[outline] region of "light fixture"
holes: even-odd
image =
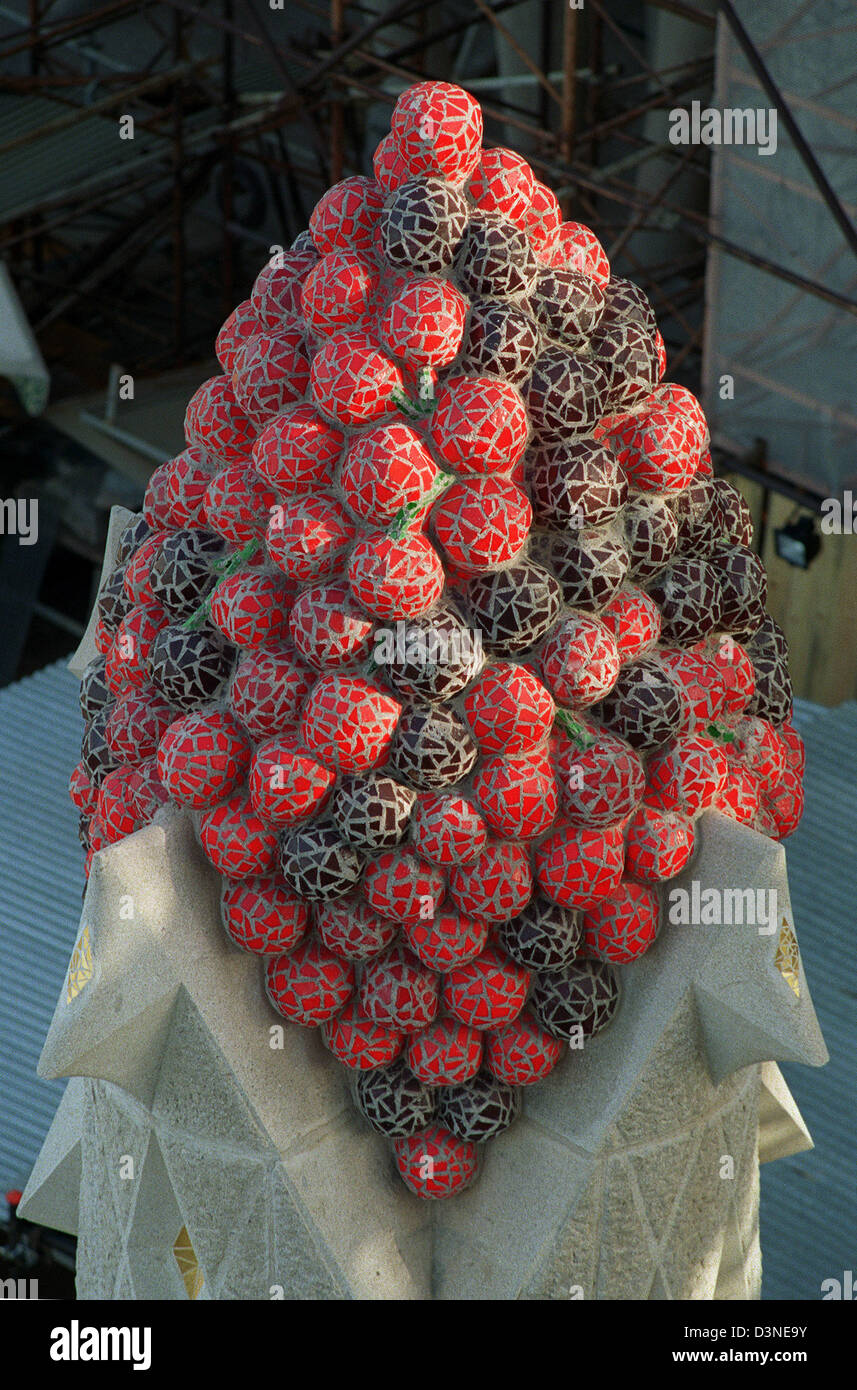
[[[806,569],[819,552],[821,547],[821,539],[815,529],[815,520],[813,516],[805,515],[796,520],[788,522],[774,531],[776,551],[779,557],[794,566]]]

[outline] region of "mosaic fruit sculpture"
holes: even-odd
[[[323,195],[293,248],[266,266],[216,339],[222,373],[200,386],[186,410],[186,451],[157,469],[98,597],[97,650],[80,688],[87,733],[71,785],[87,856],[144,826],[167,801],[193,813],[202,849],[222,878],[222,921],[235,946],[260,954],[272,1007],[294,1025],[318,1028],[327,1047],[353,1074],[356,1102],[369,1123],[390,1139],[401,1178],[420,1197],[447,1197],[475,1178],[481,1145],[515,1121],[524,1089],[609,1022],[620,1000],[613,963],[634,961],[656,939],[661,888],[691,860],[696,817],[711,807],[776,839],[791,833],[801,814],[802,745],[793,727],[785,639],[765,610],[765,578],[741,495],[712,474],[703,411],[687,389],[664,383],[665,349],[645,294],[611,272],[594,233],[562,218],[556,198],[512,150],[483,148],[481,110],[467,93],[443,83],[421,83],[402,94],[374,160],[375,178],[349,177]]]

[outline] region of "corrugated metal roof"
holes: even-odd
[[[77,834],[77,813],[67,796],[68,775],[79,757],[82,724],[77,703],[78,680],[60,662],[0,691],[0,1194],[15,1186],[24,1186],[65,1087],[65,1081],[46,1082],[36,1077],[36,1066],[63,981],[79,923],[84,864]]]
[[[830,1062],[820,1070],[785,1064],[781,1068],[813,1137],[816,1149],[762,1167],[761,1237],[763,1256],[763,1299],[819,1300],[823,1281],[857,1269],[857,1171],[854,1160],[854,1131],[857,1120],[857,973],[854,968],[857,944],[855,896],[855,845],[857,841],[857,703],[849,702],[832,711],[797,704],[795,722],[807,744],[806,811],[800,826],[787,843],[790,892],[798,936],[813,1001],[830,1055]]]

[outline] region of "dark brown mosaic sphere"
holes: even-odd
[[[96,712],[113,701],[113,695],[106,681],[106,657],[98,656],[87,665],[81,678],[79,697],[80,708],[83,719],[88,722],[95,716]]]
[[[535,895],[519,916],[499,925],[497,932],[498,941],[512,959],[534,971],[554,971],[562,968],[575,959],[582,943],[582,912],[555,904],[541,895]]]
[[[536,321],[521,309],[492,300],[478,299],[472,302],[465,336],[462,343],[458,370],[484,375],[497,375],[516,385],[521,385],[529,375],[542,347],[541,333]]]
[[[521,1088],[512,1086],[498,1080],[486,1071],[481,1071],[466,1084],[441,1088],[438,1106],[438,1119],[461,1140],[482,1143],[494,1138],[513,1123],[521,1111]]]
[[[379,224],[381,243],[385,257],[395,267],[412,269],[424,274],[437,274],[446,270],[455,258],[468,221],[468,209],[464,196],[441,179],[427,178],[407,180],[393,194],[380,215]]]
[[[412,810],[416,800],[416,793],[384,773],[373,772],[366,775],[345,778],[335,792],[331,804],[331,815],[343,837],[357,848],[372,851],[392,848],[399,844],[407,830]]]
[[[575,271],[549,268],[539,272],[529,295],[530,310],[549,337],[562,340],[572,350],[583,350],[598,326],[604,309],[604,295],[598,284],[589,277]]]
[[[526,233],[505,217],[494,213],[473,213],[461,240],[456,267],[456,274],[462,289],[469,294],[502,298],[527,294],[535,283],[538,273],[538,263]]]
[[[200,529],[183,529],[167,534],[151,564],[149,584],[155,599],[176,619],[190,616],[214,586],[217,580],[211,566],[223,553],[225,545],[224,539],[213,532]]]
[[[404,1059],[400,1058],[389,1065],[375,1068],[358,1074],[355,1080],[355,1091],[358,1107],[373,1128],[381,1134],[393,1137],[406,1137],[417,1133],[426,1128],[434,1114],[437,1102],[437,1091],[421,1082],[409,1069]]]
[[[525,462],[525,475],[536,523],[555,530],[578,529],[585,525],[600,526],[618,514],[626,501],[628,489],[627,478],[611,449],[586,438],[547,445],[537,444],[528,451]]]
[[[614,733],[637,749],[657,749],[677,737],[682,721],[682,707],[679,690],[660,665],[652,660],[643,659],[626,663],[621,668],[614,687],[602,701],[592,707],[592,714]]]
[[[677,548],[678,540],[678,523],[674,512],[665,499],[649,495],[637,495],[630,499],[623,512],[622,518],[630,564],[629,572],[633,579],[640,581],[652,578],[670,561]]]
[[[476,763],[478,748],[465,723],[451,708],[427,704],[407,707],[400,718],[390,755],[390,766],[419,790],[436,790],[454,785],[466,777]]]
[[[311,901],[322,902],[341,898],[350,892],[359,881],[363,865],[363,858],[354,847],[344,841],[338,829],[329,825],[315,824],[283,836],[280,851],[280,863],[283,876],[296,892]]]
[[[569,965],[559,971],[549,973],[537,979],[529,1001],[529,1006],[547,1032],[561,1041],[573,1041],[581,1030],[584,1037],[594,1036],[611,1021],[619,1000],[618,977],[606,961],[586,959]]]
[[[764,620],[767,594],[767,575],[760,557],[744,546],[719,546],[710,559],[717,575],[720,604],[720,624],[725,630],[735,632],[757,630]]]
[[[609,528],[586,528],[561,534],[547,532],[532,532],[530,555],[545,566],[558,580],[565,603],[588,612],[595,612],[609,602],[622,586],[628,574],[629,558],[625,548]]]
[[[647,591],[659,606],[662,617],[661,639],[667,644],[691,645],[723,626],[719,573],[710,560],[682,555],[666,567],[647,585]]]
[[[81,744],[81,761],[88,777],[93,784],[99,785],[107,775],[119,766],[119,761],[108,746],[106,738],[106,724],[114,703],[112,700],[96,710],[86,727]]]
[[[658,355],[656,342],[643,328],[631,321],[607,322],[603,319],[590,340],[589,347],[593,358],[605,373],[608,383],[608,408],[616,411],[626,405],[630,405],[653,390],[658,380]]]
[[[631,281],[621,277],[612,276],[603,291],[604,310],[603,315],[604,320],[610,323],[633,323],[653,338],[657,331],[656,317],[650,301],[643,290]]]
[[[121,565],[127,562],[145,539],[153,533],[141,512],[131,517],[120,534],[116,555],[116,564]]]
[[[466,626],[450,604],[441,604],[424,617],[398,623],[390,632],[391,661],[375,659],[380,672],[399,693],[411,700],[434,701],[451,699],[476,678],[484,663],[479,635]],[[376,652],[384,656],[384,646],[376,645]]]
[[[107,576],[99,591],[96,606],[97,615],[103,627],[110,632],[114,632],[133,605],[124,587],[125,565],[118,565]]]
[[[530,376],[526,394],[527,405],[533,425],[537,432],[545,436],[590,432],[604,413],[609,393],[609,383],[605,372],[595,361],[576,356],[560,348],[550,348],[539,357]]]
[[[753,666],[756,680],[755,694],[747,706],[746,713],[767,719],[774,725],[780,725],[790,718],[793,706],[793,692],[788,665],[788,645],[783,631],[770,616],[766,616],[759,628],[744,644]]]
[[[753,535],[752,517],[749,506],[741,493],[725,479],[717,478],[712,480],[721,522],[721,539],[734,545],[749,546]]]
[[[170,625],[162,628],[153,641],[148,658],[148,669],[153,684],[167,700],[181,710],[190,710],[200,703],[216,698],[231,673],[236,657],[236,651],[208,626],[189,632],[179,625]]]
[[[558,582],[544,567],[533,561],[527,560],[470,581],[465,592],[465,602],[472,621],[482,632],[485,643],[501,655],[508,655],[523,651],[540,641],[555,623],[561,609],[561,592]]]

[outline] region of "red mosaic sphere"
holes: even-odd
[[[498,472],[508,473],[519,463],[526,447],[529,429],[528,417],[521,394],[514,386],[497,378],[455,375],[447,380],[439,392],[429,423],[429,437],[434,448],[444,461],[461,474],[470,475]]]
[[[484,1060],[487,1068],[493,1076],[509,1085],[521,1086],[534,1084],[548,1075],[558,1063],[563,1051],[562,1043],[547,1032],[529,1012],[522,1012],[515,1019],[499,1028],[488,1030],[484,1038]]]
[[[135,804],[133,793],[137,779],[136,768],[129,766],[121,766],[106,774],[98,789],[96,816],[107,843],[115,843],[140,828],[142,821]]]
[[[484,150],[478,166],[470,180],[467,191],[475,206],[482,211],[498,213],[525,229],[535,190],[535,179],[531,168],[524,158],[512,150],[502,147]]]
[[[657,937],[660,907],[657,891],[648,886],[624,879],[618,889],[587,909],[584,915],[584,939],[587,952],[600,958],[614,962],[626,962],[636,959],[647,951]]]
[[[407,1034],[417,1033],[433,1021],[438,1011],[440,984],[438,975],[424,966],[404,945],[396,944],[370,960],[363,967],[359,992],[360,1006],[365,1015],[378,1022],[385,1023]]]
[[[720,811],[741,824],[753,825],[760,809],[761,786],[758,776],[740,764],[732,763],[730,767],[730,779],[726,786],[712,804],[712,808]]]
[[[657,752],[652,756],[647,769],[646,801],[667,810],[679,810],[692,817],[710,805],[725,787],[729,776],[729,768],[725,753],[713,739],[704,735],[695,734],[680,738],[667,750]]]
[[[509,662],[498,662],[487,669],[464,698],[464,711],[474,737],[483,751],[502,753],[511,757],[530,752],[548,737],[553,723],[555,707],[551,694],[537,677],[525,667]]]
[[[412,820],[413,841],[420,855],[431,862],[441,865],[464,864],[477,858],[487,842],[487,828],[484,820],[474,805],[466,798],[454,794],[432,793],[426,792],[420,796]]]
[[[403,422],[383,423],[352,437],[343,461],[339,480],[348,508],[364,521],[383,524],[392,520],[406,504],[419,502],[429,491],[437,476],[437,466],[421,438],[411,426]]]
[[[530,986],[531,972],[513,960],[495,946],[489,945],[477,957],[463,965],[454,967],[444,977],[442,997],[444,1008],[461,1022],[472,1028],[483,1029],[500,1027],[516,1018],[521,1012]]]
[[[336,954],[350,960],[363,961],[378,955],[393,943],[399,932],[399,925],[396,921],[382,917],[375,913],[361,899],[346,899],[328,903],[321,903],[316,905],[316,927],[321,940],[327,948]]]
[[[243,570],[220,581],[211,595],[210,621],[229,641],[242,648],[252,648],[279,641],[287,632],[291,603],[292,589],[281,577],[250,570]]]
[[[615,639],[609,628],[597,618],[577,613],[568,618],[555,629],[540,652],[540,663],[545,682],[559,704],[584,708],[603,698],[613,687],[619,674],[620,658]]]
[[[341,585],[318,585],[304,590],[293,604],[289,620],[289,634],[302,658],[316,670],[325,670],[367,659],[370,653],[374,624],[358,608],[348,587]]]
[[[308,1027],[316,1027],[331,1020],[346,1005],[354,990],[355,978],[353,965],[330,952],[321,942],[311,938],[303,941],[290,953],[274,957],[266,963],[266,988],[270,1002],[277,1011],[292,1022]]]
[[[603,288],[610,281],[610,267],[605,251],[594,232],[583,224],[571,221],[562,223],[559,229],[553,254],[550,263],[553,267],[577,271],[588,276]]]
[[[273,485],[282,497],[315,491],[316,487],[330,485],[333,481],[335,467],[344,446],[344,435],[320,416],[310,403],[300,403],[287,407],[264,427],[253,445],[253,466],[260,475]]]
[[[207,489],[219,464],[199,445],[191,445],[173,460],[167,484],[167,497],[169,505],[171,525],[178,527],[204,526],[204,505]]]
[[[126,566],[123,578],[124,591],[134,604],[153,601],[154,596],[150,586],[151,567],[162,545],[167,533],[163,531],[158,531],[145,538],[136,550]]]
[[[615,595],[598,613],[598,620],[609,628],[614,637],[621,662],[628,661],[648,650],[657,643],[661,630],[661,613],[655,601],[643,591],[633,586],[629,586]]]
[[[561,790],[563,809],[569,822],[573,825],[603,828],[623,822],[633,813],[641,799],[645,788],[645,773],[639,756],[631,746],[618,737],[602,729],[597,731],[595,742],[585,748],[559,731],[553,747]]]
[[[404,1183],[416,1196],[427,1199],[444,1199],[462,1191],[474,1181],[478,1172],[478,1148],[473,1141],[460,1139],[442,1125],[433,1125],[419,1134],[393,1139],[393,1149],[398,1171]]]
[[[246,796],[239,793],[202,815],[200,823],[200,842],[206,856],[218,871],[227,877],[238,879],[272,873],[276,865],[279,842],[276,830],[257,814]]]
[[[297,496],[275,505],[270,511],[265,539],[267,551],[271,561],[293,581],[301,583],[331,577],[341,569],[355,535],[355,528],[346,511],[333,493],[319,491],[311,495]]]
[[[395,920],[403,924],[433,920],[444,895],[445,879],[440,869],[422,862],[412,848],[383,853],[366,867],[363,882],[363,891],[370,908],[378,915]]]
[[[211,378],[202,384],[193,395],[187,407],[184,424],[185,436],[189,444],[202,446],[209,454],[227,464],[245,460],[249,455],[258,430],[255,424],[237,402],[230,377],[224,375]]]
[[[279,954],[292,950],[303,938],[310,924],[309,906],[278,878],[271,876],[235,880],[223,879],[221,899],[221,910],[224,927],[231,940],[243,950],[265,955]]]
[[[307,324],[316,335],[325,336],[347,329],[364,328],[380,286],[379,275],[372,262],[351,251],[337,250],[324,255],[308,275],[302,286],[302,313]]]
[[[359,175],[341,180],[330,188],[318,201],[309,219],[309,231],[313,242],[321,256],[337,250],[368,253],[372,251],[375,226],[384,201],[384,189],[373,180]]]
[[[626,871],[638,879],[651,883],[664,882],[676,876],[690,860],[694,847],[694,830],[689,820],[679,812],[663,810],[656,806],[642,804],[631,820],[627,832],[625,858]]]
[[[105,734],[107,745],[114,757],[126,764],[136,765],[155,756],[162,738],[177,713],[170,704],[151,687],[131,689],[118,697],[107,719]]]
[[[449,895],[464,915],[491,922],[508,920],[523,910],[532,895],[533,883],[528,856],[523,847],[506,842],[490,842],[475,861],[454,867],[449,874]]]
[[[559,794],[550,759],[545,750],[512,757],[492,756],[482,759],[473,780],[473,793],[489,826],[497,835],[512,839],[528,840],[545,832],[555,820],[559,801]]]
[[[301,735],[307,748],[329,767],[343,773],[369,770],[383,760],[392,742],[402,708],[401,704],[379,686],[361,677],[330,674],[322,677],[314,686],[306,703],[301,722]]]
[[[308,818],[323,808],[335,780],[335,774],[304,752],[295,749],[293,739],[287,737],[268,740],[256,749],[250,769],[249,784],[250,799],[254,808],[265,821],[278,826],[292,825]]]
[[[109,689],[115,693],[130,687],[141,689],[149,684],[148,659],[152,645],[159,632],[168,625],[168,617],[161,605],[153,601],[145,601],[134,605],[119,624],[108,652],[105,667],[105,677]]]
[[[482,114],[478,102],[466,91],[449,83],[432,81],[415,84],[402,93],[396,102],[391,121],[391,134],[397,151],[407,170],[407,178],[419,175],[437,176],[453,184],[464,183],[478,166],[483,130]]]
[[[354,332],[341,334],[325,343],[315,355],[312,363],[310,385],[313,400],[318,410],[331,421],[348,426],[357,426],[368,423],[389,411],[394,405],[394,394],[403,390],[403,382],[400,370],[371,338],[364,334]]]
[[[652,395],[639,411],[619,417],[613,425],[605,424],[605,436],[626,473],[631,487],[640,492],[677,492],[688,486],[697,471],[700,457],[700,443],[688,416],[684,411],[669,403],[659,405]]]
[[[392,131],[379,142],[373,156],[373,167],[376,180],[386,192],[392,191],[401,185],[409,176],[408,165],[399,152]]]
[[[342,334],[326,342],[314,356],[311,371],[310,386],[313,400],[319,412],[334,422],[348,426],[357,426],[371,422],[394,407],[394,394],[403,390],[401,371],[369,336],[355,332]]]
[[[251,754],[250,742],[238,723],[227,711],[191,712],[181,716],[170,725],[160,742],[157,759],[159,775],[172,800],[196,809],[208,809],[228,796],[243,779],[249,766]]]
[[[377,618],[396,621],[417,617],[428,610],[441,595],[444,585],[444,570],[440,559],[429,539],[412,529],[399,538],[378,534],[356,544],[349,559],[348,578],[351,589],[359,603]]]
[[[395,1029],[364,1016],[353,996],[341,1011],[332,1019],[322,1024],[321,1033],[326,1046],[339,1061],[353,1070],[364,1071],[390,1064],[403,1049],[404,1035]]]
[[[233,712],[253,739],[262,740],[294,727],[313,680],[312,674],[296,660],[293,649],[279,644],[248,653],[239,662],[229,692],[229,703]]]
[[[793,768],[786,768],[776,786],[765,788],[759,807],[768,813],[772,819],[776,828],[776,839],[783,839],[790,835],[797,829],[804,811],[804,792],[800,776]]]
[[[443,974],[457,965],[464,964],[473,959],[485,949],[488,937],[488,924],[447,910],[440,910],[430,919],[415,918],[406,923],[403,935],[403,939],[420,961],[431,969]]]
[[[98,785],[92,782],[82,762],[79,762],[73,770],[69,782],[69,795],[74,805],[83,813],[87,815],[93,815],[96,809],[99,789]]]
[[[261,330],[262,326],[256,314],[249,297],[237,305],[225,321],[218,333],[215,344],[215,352],[224,373],[228,374],[232,371],[236,353],[246,340]]]
[[[451,1018],[444,1018],[436,1021],[412,1039],[408,1045],[407,1058],[409,1068],[420,1080],[429,1085],[460,1085],[472,1079],[480,1069],[483,1046],[481,1032]]]
[[[242,464],[228,467],[216,474],[207,488],[203,505],[205,525],[222,537],[233,547],[242,548],[252,541],[258,541],[264,536],[271,509],[277,504],[277,495],[268,482]]]
[[[265,330],[245,342],[236,354],[231,377],[232,387],[238,404],[257,427],[261,427],[288,404],[301,400],[309,384],[310,365],[303,328],[297,319],[280,326],[277,330]]]
[[[300,313],[301,284],[318,258],[317,252],[310,247],[301,250],[293,249],[276,253],[257,275],[250,297],[251,307],[262,327],[275,330],[280,326],[285,318]]]
[[[169,522],[169,501],[167,487],[170,474],[170,460],[155,469],[150,476],[143,502],[143,515],[148,525],[154,529],[165,528]]]
[[[570,827],[557,830],[536,849],[534,861],[536,878],[546,896],[561,906],[585,907],[615,890],[621,880],[624,861],[623,828],[619,825],[597,829],[586,827]]]
[[[526,495],[514,483],[504,478],[491,476],[452,483],[432,509],[431,521],[439,542],[454,565],[469,573],[481,573],[507,565],[522,552],[532,521],[532,508]]]
[[[530,205],[525,214],[524,226],[534,250],[543,264],[550,264],[557,245],[562,224],[562,212],[557,198],[552,189],[539,181],[535,181]]]
[[[438,368],[448,365],[457,355],[462,339],[468,303],[450,281],[434,277],[425,277],[406,285],[391,299],[380,320],[379,331],[382,342],[392,355],[406,360],[409,366]]]

